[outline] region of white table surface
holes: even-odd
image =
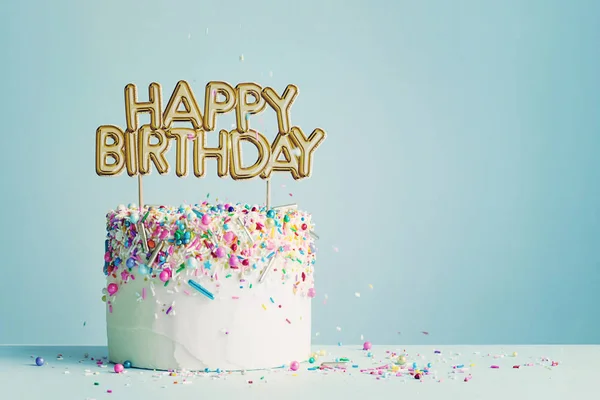
[[[325,350],[328,355],[320,357],[315,365],[341,357],[349,357],[358,368],[349,368],[346,372],[338,371],[306,370],[311,365],[303,363],[297,373],[285,369],[224,374],[204,373],[188,376],[171,376],[166,372],[132,369],[120,374],[113,373],[112,364],[102,369],[91,359],[106,356],[106,347],[34,346],[0,346],[0,399],[125,399],[129,400],[174,399],[300,399],[304,400],[325,399],[364,399],[405,398],[416,396],[420,399],[479,399],[483,400],[552,399],[600,399],[600,346],[559,346],[373,346],[371,358],[358,346],[315,346],[314,351]],[[418,381],[409,376],[375,376],[359,371],[390,363],[387,351],[400,352],[406,350],[409,367],[414,361],[421,367],[432,362],[431,372]],[[35,365],[36,356],[42,356],[47,362],[42,368]],[[469,370],[457,373],[453,365],[464,364]],[[471,378],[467,383],[463,379],[470,374]],[[57,359],[58,354],[64,355],[62,360]],[[552,361],[558,362],[557,366],[551,366]],[[492,370],[491,365],[501,367]]]

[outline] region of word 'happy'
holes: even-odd
[[[151,161],[160,174],[168,173],[169,165],[165,156],[172,143],[176,143],[176,175],[182,177],[188,175],[188,143],[193,142],[193,168],[195,177],[204,177],[207,158],[216,158],[218,176],[223,177],[229,174],[234,180],[249,179],[258,176],[268,180],[273,171],[289,171],[294,179],[310,177],[312,170],[313,153],[324,140],[327,134],[318,127],[307,137],[299,127],[291,125],[290,109],[299,91],[295,85],[288,85],[280,97],[271,87],[262,88],[257,83],[240,83],[234,88],[226,82],[212,81],[206,84],[204,110],[200,108],[189,84],[185,81],[179,81],[176,86],[164,110],[162,104],[161,86],[156,82],[149,85],[149,102],[138,102],[136,85],[130,84],[125,87],[126,131],[114,125],[102,125],[96,131],[96,174],[103,176],[119,175],[126,169],[129,176],[149,174]],[[269,143],[265,136],[249,127],[249,115],[261,113],[268,104],[277,114],[278,132],[273,142]],[[207,133],[215,130],[217,114],[227,113],[234,110],[236,117],[236,130],[219,130],[219,147],[207,147]],[[249,142],[258,149],[258,157],[254,164],[247,166],[242,161],[242,141]],[[149,113],[151,123],[139,126],[140,113]],[[173,122],[189,122],[192,127],[174,127]]]

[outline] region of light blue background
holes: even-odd
[[[105,212],[121,203],[138,202],[135,178],[101,178],[94,174],[94,131],[101,124],[125,125],[123,87],[136,82],[144,99],[149,82],[161,82],[165,104],[177,80],[187,79],[200,97],[206,82],[221,79],[233,83],[252,81],[281,90],[290,82],[299,86],[300,94],[292,109],[292,121],[308,131],[321,126],[329,136],[315,155],[314,177],[299,183],[279,174],[273,181],[273,204],[296,202],[314,215],[320,239],[314,319],[315,343],[358,343],[361,335],[377,344],[406,343],[600,343],[600,250],[599,71],[600,3],[593,1],[165,1],[2,1],[0,15],[2,151],[1,238],[0,344],[105,344],[104,306],[101,300]],[[212,161],[206,179],[153,175],[145,179],[146,202],[176,204],[217,198],[254,203],[264,202],[265,183],[260,180],[243,183],[218,179]],[[272,140],[276,125],[272,113],[264,114],[252,123]],[[217,120],[220,128],[230,128],[231,116]]]

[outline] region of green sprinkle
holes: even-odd
[[[148,210],[143,217],[141,221],[141,223],[144,223],[147,218],[149,215],[150,211]]]
[[[346,362],[350,361],[349,358],[340,358],[339,360],[342,362]]]
[[[99,382],[94,382],[95,387],[96,386],[99,386]]]
[[[207,193],[206,198],[209,198],[210,197],[210,193]]]
[[[250,290],[251,289],[253,285],[251,283],[249,286]]]
[[[284,274],[285,275],[286,274],[286,270],[284,269],[282,269],[282,271]]]
[[[164,283],[164,287],[167,287],[170,281],[168,280]]]
[[[229,274],[228,274],[224,277],[227,278],[229,278],[233,275]]]
[[[179,273],[185,269],[185,264],[182,263],[178,269],[177,268],[176,273]]]

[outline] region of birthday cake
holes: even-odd
[[[296,86],[288,85],[281,95],[269,87],[263,88],[255,83],[241,83],[234,87],[225,82],[211,81],[206,86],[204,111],[200,109],[190,85],[185,81],[179,81],[163,111],[161,85],[150,83],[147,102],[139,101],[136,86],[131,83],[125,87],[126,129],[111,125],[101,125],[96,131],[96,173],[101,176],[116,176],[126,170],[129,176],[138,176],[139,208],[121,206],[108,214],[104,272],[107,278],[103,299],[106,303],[109,358],[111,362],[147,369],[242,370],[294,365],[310,356],[311,298],[315,295],[313,269],[315,260],[314,233],[310,215],[297,210],[295,205],[270,208],[270,177],[273,172],[289,172],[296,181],[311,176],[313,154],[326,137],[325,131],[317,127],[307,137],[300,127],[291,124],[290,109],[299,92]],[[259,177],[267,181],[267,206],[232,204],[165,206],[143,206],[142,176],[150,173],[152,164],[161,175],[169,172],[169,164],[165,155],[173,141],[176,145],[176,175],[182,177],[189,173],[188,142],[193,144],[193,170],[196,177],[204,177],[206,159],[216,159],[218,176],[239,180]],[[278,133],[271,144],[262,133],[250,128],[249,117],[264,110],[268,104],[277,117]],[[219,147],[207,147],[207,133],[216,131],[216,115],[234,111],[236,115],[236,128],[230,131],[219,130]],[[254,164],[245,164],[242,154],[242,142],[255,146],[258,154]],[[139,114],[150,114],[150,124],[139,125]],[[174,126],[185,122],[189,127]]]
[[[311,298],[315,295],[313,271],[315,260],[315,249],[310,215],[299,211],[294,207],[267,210],[256,206],[220,204],[214,206],[204,203],[199,205],[174,207],[152,207],[142,214],[135,206],[121,206],[107,215],[107,235],[104,271],[107,277],[106,297],[109,361],[122,364],[128,361],[135,367],[165,370],[181,369],[196,370],[246,370],[258,368],[270,368],[308,359],[311,345]]]

